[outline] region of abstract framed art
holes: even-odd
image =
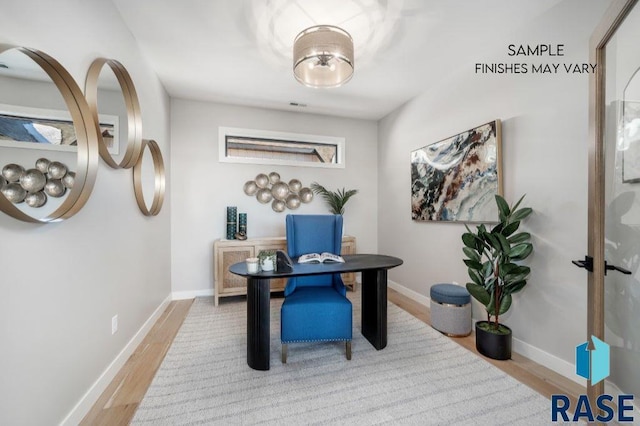
[[[495,222],[498,215],[494,194],[502,194],[501,149],[501,120],[495,120],[418,149],[411,152],[411,212],[413,220],[425,221],[472,222]]]

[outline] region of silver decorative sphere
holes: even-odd
[[[25,203],[31,207],[37,208],[41,207],[46,203],[47,199],[47,197],[43,191],[37,191],[39,192],[29,193],[25,198]]]
[[[44,192],[48,195],[55,198],[60,197],[64,195],[66,191],[65,187],[60,179],[51,179],[46,182],[44,189]]]
[[[285,209],[285,202],[280,200],[273,200],[272,205],[272,209],[276,212],[283,212]]]
[[[34,168],[26,170],[22,175],[20,179],[20,184],[27,192],[34,193],[42,190],[46,184],[47,180],[46,176],[40,171]]]
[[[10,183],[15,182],[19,182],[20,178],[25,171],[23,167],[17,164],[6,164],[2,170],[2,176]]]
[[[313,191],[309,188],[305,187],[300,190],[298,196],[299,194],[300,200],[304,203],[308,203],[312,201],[314,196]]]
[[[258,187],[255,181],[251,180],[252,181],[247,181],[244,185],[243,189],[246,195],[252,196],[255,195],[258,190]]]
[[[7,183],[6,179],[4,177],[0,176],[0,189],[6,185]]]
[[[291,179],[289,182],[289,187],[291,191],[292,192],[297,193],[301,190],[302,186],[302,184],[300,180],[296,179]]]
[[[255,179],[256,185],[260,188],[266,188],[269,184],[269,177],[265,174],[258,174]]]
[[[286,205],[289,209],[293,210],[297,209],[300,205],[301,201],[299,196],[295,194],[292,194],[287,197],[286,201]]]
[[[274,184],[273,183],[271,190],[271,192],[274,198],[278,200],[285,201],[289,193],[289,188],[287,184],[283,182],[278,182]]]
[[[67,167],[62,163],[56,161],[49,163],[48,171],[49,177],[52,179],[61,179],[67,172]]]
[[[13,182],[7,184],[0,190],[5,197],[12,203],[17,204],[23,202],[28,192],[17,183]]]
[[[62,182],[64,186],[68,189],[69,189],[73,188],[75,181],[76,173],[71,171],[68,171],[66,175],[62,178]]]
[[[262,188],[257,191],[256,196],[257,199],[260,203],[265,204],[271,201],[273,197],[271,191],[267,188]]]
[[[41,158],[37,160],[36,161],[35,166],[39,171],[43,173],[47,173],[48,171],[49,166],[51,162],[47,159],[45,158]]]
[[[280,175],[276,172],[271,172],[268,177],[271,184],[274,184],[280,182]]]

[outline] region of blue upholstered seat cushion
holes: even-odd
[[[281,309],[281,343],[326,340],[352,340],[352,304],[347,298],[339,293],[332,287],[318,287],[311,286],[297,288],[295,292],[286,297]]]
[[[462,305],[470,303],[470,296],[466,288],[464,287],[452,284],[434,284],[430,290],[430,297],[434,302],[458,305]]]

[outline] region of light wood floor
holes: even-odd
[[[134,414],[190,308],[193,300],[183,300],[172,302],[136,350],[82,421],[81,425],[125,425],[129,423]],[[578,395],[585,393],[585,389],[574,382],[524,357],[514,353],[512,359],[507,361],[497,361],[485,358],[494,365],[548,398],[553,394],[566,394],[572,399],[571,406],[575,406]],[[429,311],[424,306],[389,288],[388,299],[392,302],[426,323],[430,324]],[[475,338],[473,334],[471,336],[452,339],[470,351],[477,354],[475,347]]]

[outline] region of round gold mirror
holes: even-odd
[[[85,95],[97,127],[100,157],[112,168],[131,168],[137,163],[142,151],[141,113],[137,93],[130,75],[121,63],[112,59],[98,58],[92,64],[88,72],[85,87]]]
[[[17,219],[28,222],[50,222],[64,220],[76,214],[84,205],[90,196],[96,177],[99,159],[97,134],[91,111],[79,87],[69,73],[53,58],[38,50],[16,46],[0,44],[0,154],[0,210]]]
[[[143,151],[133,169],[134,190],[137,203],[143,214],[147,216],[156,216],[160,211],[163,204],[165,192],[165,173],[164,164],[161,152],[157,143],[153,140],[143,140]],[[147,207],[150,203],[151,207]]]

